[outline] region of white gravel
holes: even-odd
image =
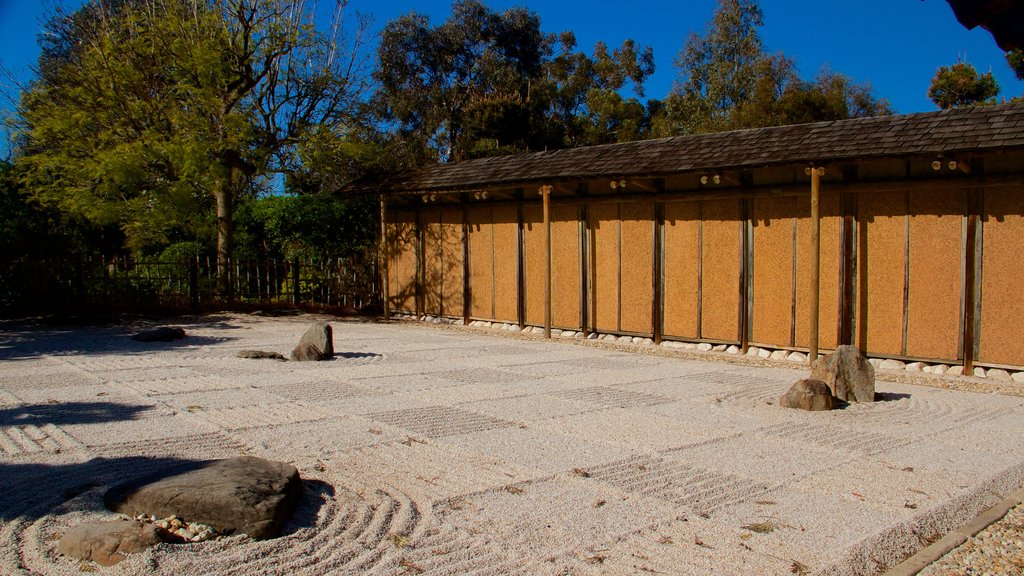
[[[415,325],[332,321],[338,358],[326,363],[298,363],[234,358],[242,348],[288,353],[315,316],[274,318],[224,313],[179,323],[190,336],[180,342],[145,344],[130,340],[134,327],[64,329],[12,323],[0,325],[0,574],[278,574],[814,574],[877,575],[1024,484],[1024,398],[879,382],[887,400],[828,413],[806,413],[779,408],[774,403],[803,370],[740,365],[626,352],[564,339],[553,341]],[[250,454],[294,463],[306,481],[306,496],[281,538],[260,542],[237,536],[191,545],[161,545],[110,568],[80,563],[56,553],[58,537],[74,524],[115,517],[102,507],[102,493],[116,482],[184,460],[227,457]]]

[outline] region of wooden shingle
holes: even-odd
[[[541,152],[421,167],[371,182],[358,182],[349,187],[349,191],[370,191],[390,193],[470,190],[486,187],[507,187],[554,181],[606,177],[649,177],[701,171],[745,169],[759,167],[864,160],[925,154],[949,154],[1000,149],[1024,148],[1024,102],[1002,105],[914,114],[866,118],[678,137]]]

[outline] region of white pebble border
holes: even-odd
[[[985,379],[995,382],[1011,384],[1024,384],[1024,371],[1011,371],[999,368],[974,367],[972,374],[964,374],[963,366],[938,363],[933,364],[917,361],[906,362],[894,359],[869,358],[869,362],[877,369],[893,372],[904,372],[910,375],[964,376]],[[551,329],[552,337],[566,339],[583,339],[648,347],[656,346],[651,338],[623,335],[590,333],[585,335],[579,331]],[[663,349],[735,355],[742,355],[741,347],[735,345],[665,340],[659,345]],[[792,364],[805,364],[809,361],[806,352],[750,346],[745,354],[750,357]],[[480,320],[469,322],[468,327],[490,329],[514,333],[544,335],[544,327],[530,326],[520,328],[518,324]],[[461,318],[442,317],[429,315],[420,317],[408,314],[392,314],[392,319],[442,325],[460,326],[464,324]]]

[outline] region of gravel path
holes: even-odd
[[[994,523],[960,546],[945,555],[921,572],[920,576],[970,576],[993,575],[1024,575],[1024,505],[1017,505],[1000,520]]]
[[[823,414],[780,409],[774,402],[806,369],[743,359],[730,363],[650,348],[594,345],[416,325],[334,322],[336,359],[330,362],[300,363],[235,358],[241,349],[289,352],[314,316],[273,318],[221,313],[184,322],[188,339],[168,344],[141,344],[129,339],[135,327],[69,329],[0,324],[0,574],[222,574],[817,574],[834,576],[879,574],[1024,485],[1024,397],[937,389],[946,380],[927,380],[931,386],[879,381],[883,401]],[[112,518],[102,506],[102,493],[115,482],[184,461],[224,457],[249,454],[293,463],[306,481],[306,496],[281,538],[257,542],[240,535],[190,546],[161,545],[110,568],[81,565],[55,552],[60,535],[74,524]]]

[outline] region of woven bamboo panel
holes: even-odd
[[[673,336],[695,338],[699,336],[700,288],[699,278],[700,260],[700,204],[696,202],[678,202],[665,205],[664,274],[664,333]]]
[[[574,328],[580,327],[580,259],[578,209],[576,206],[555,206],[551,208],[552,231],[552,323],[556,326]]]
[[[794,271],[794,223],[796,198],[791,197],[756,199],[753,204],[753,271],[752,275],[753,293],[752,341],[781,346],[791,345],[794,301],[793,281]]]
[[[390,310],[415,313],[416,275],[416,229],[414,213],[398,212],[389,215],[391,220],[387,226],[388,249],[388,270],[389,306]]]
[[[618,330],[619,310],[619,238],[620,228],[618,204],[595,204],[590,207],[590,222],[592,243],[592,275],[592,316],[595,328],[598,332],[613,332]]]
[[[424,314],[435,315],[441,314],[441,294],[443,287],[443,267],[441,256],[442,238],[441,215],[439,210],[428,210],[421,214],[424,242],[423,246],[424,270]]]
[[[859,225],[858,250],[858,345],[869,353],[896,355],[902,354],[906,252],[906,196],[900,193],[888,194],[861,194],[858,199]]]
[[[494,275],[494,302],[495,320],[507,322],[517,322],[518,275],[517,252],[518,219],[516,207],[503,206],[493,208]]]
[[[525,288],[526,324],[540,326],[544,324],[545,298],[545,253],[544,249],[545,233],[542,208],[538,206],[532,206],[523,208],[525,261],[524,268],[526,281]]]
[[[441,252],[443,313],[447,316],[462,317],[464,306],[464,260],[462,210],[457,208],[447,208],[442,211],[442,247]]]
[[[962,276],[963,224],[963,194],[958,191],[932,191],[920,189],[909,192],[910,231],[907,356],[957,361],[960,333]]]
[[[1024,252],[1024,195],[1018,190],[985,191],[984,202],[981,313],[979,360],[983,362],[1019,366],[1024,366],[1024,341],[1022,337],[1021,322],[1024,317],[1024,291],[1021,280],[1021,265]]]
[[[652,204],[622,204],[621,209],[621,308],[620,329],[624,331],[647,334],[652,333],[653,271],[654,211]]]
[[[819,287],[819,348],[830,349],[837,347],[840,316],[839,304],[840,300],[841,233],[841,200],[838,192],[822,189],[819,200],[820,234]],[[797,291],[795,323],[795,346],[808,347],[810,338],[811,268],[810,252],[811,228],[809,197],[800,197],[796,199],[797,227]]]
[[[493,319],[493,268],[492,264],[493,254],[493,249],[491,215],[491,207],[471,207],[469,211],[470,295],[470,313],[471,317]]]
[[[741,232],[741,219],[740,200],[703,201],[702,262],[702,338],[738,341],[739,296]]]

